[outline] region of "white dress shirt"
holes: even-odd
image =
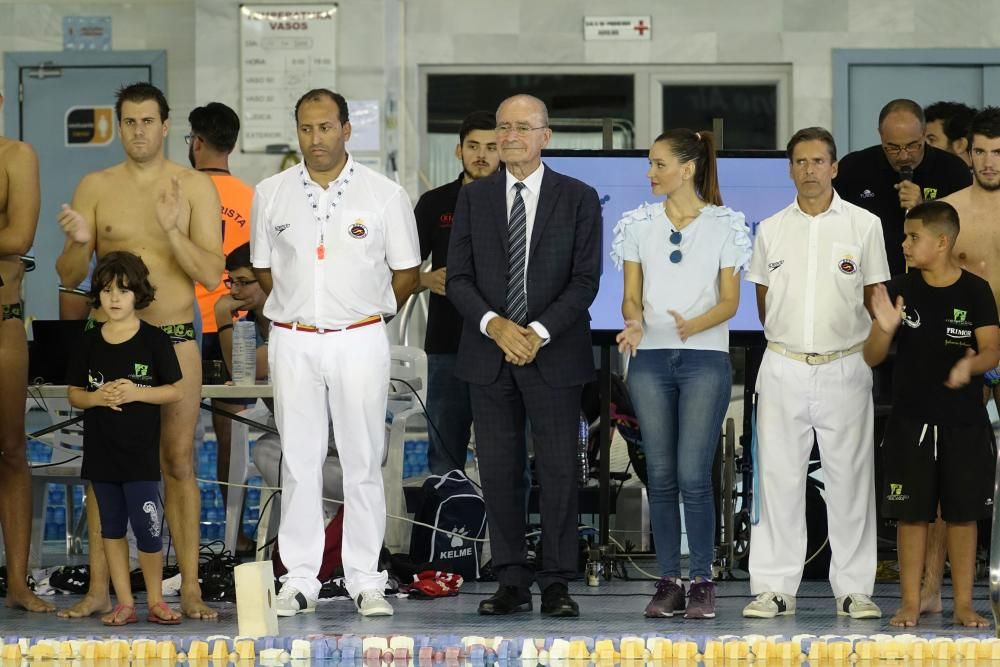
[[[301,162],[259,183],[255,190],[251,218],[251,260],[254,267],[272,271],[273,288],[263,308],[264,316],[275,322],[297,323],[324,328],[341,328],[373,315],[392,315],[397,308],[391,284],[392,271],[417,267],[421,261],[414,214],[407,193],[397,184],[349,157],[341,173],[325,190],[311,178]],[[314,216],[300,173],[305,173],[306,185],[316,201],[319,220]],[[321,237],[321,225],[325,258],[320,259],[317,251]],[[325,214],[335,202],[335,207],[324,223]],[[346,182],[342,198],[338,200],[338,192]]]
[[[538,168],[522,181],[525,187],[521,189],[521,195],[525,206],[526,220],[526,242],[529,250],[525,255],[524,282],[525,291],[527,295],[527,286],[528,264],[530,260],[530,248],[534,221],[538,203],[545,165],[541,163]],[[509,222],[516,191],[515,184],[520,181],[506,170],[506,218]],[[540,322],[534,321],[527,324],[544,340],[543,345],[547,343],[550,337],[546,328]],[[483,334],[488,336],[486,326],[493,318],[500,316],[494,311],[488,311],[481,320],[480,329]]]
[[[890,278],[880,220],[871,213],[843,200],[834,192],[830,207],[819,215],[811,216],[802,211],[796,201],[759,225],[747,280],[767,287],[764,328],[766,339],[797,353],[826,353],[845,350],[865,341],[871,327],[871,318],[864,305],[863,290],[865,286],[886,281]]]

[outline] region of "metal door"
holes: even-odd
[[[937,101],[960,101],[975,108],[1000,104],[1000,49],[852,49],[833,51],[833,97],[834,133],[841,153],[862,149],[880,142],[877,127],[878,114],[886,102],[897,98],[909,98],[924,106]]]
[[[64,52],[38,53],[8,53],[5,57],[5,135],[31,143],[38,155],[41,183],[41,207],[38,227],[32,252],[37,266],[25,282],[26,316],[54,320],[58,315],[57,298],[58,278],[54,262],[62,250],[64,237],[55,219],[61,203],[70,203],[74,191],[83,176],[121,161],[123,157],[113,110],[116,90],[122,86],[139,81],[151,82],[163,88],[165,77],[165,54],[161,50],[91,54]]]

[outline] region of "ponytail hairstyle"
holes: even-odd
[[[714,138],[711,132],[704,131],[696,132],[686,128],[678,128],[665,131],[657,137],[654,143],[665,142],[670,146],[671,152],[681,163],[695,161],[694,187],[697,193],[707,203],[719,206],[723,205],[719,184]]]

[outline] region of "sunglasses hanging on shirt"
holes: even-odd
[[[682,235],[680,231],[674,230],[670,234],[669,239],[670,243],[678,247],[670,253],[669,258],[670,262],[676,264],[680,263],[683,257],[683,254],[679,247],[681,243]]]

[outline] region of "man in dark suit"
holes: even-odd
[[[532,610],[530,587],[537,576],[526,559],[525,424],[530,421],[534,445],[537,477],[541,486],[542,564],[537,574],[544,616],[579,616],[578,606],[568,593],[567,582],[576,575],[578,558],[576,444],[582,386],[594,376],[588,309],[596,295],[601,271],[601,209],[595,190],[583,183],[545,168],[540,157],[551,136],[545,104],[533,97],[519,94],[504,101],[498,109],[496,134],[505,170],[460,189],[449,247],[446,290],[464,322],[455,375],[469,383],[484,496],[487,508],[494,568],[499,584],[498,591],[479,605],[479,614],[496,615]]]

